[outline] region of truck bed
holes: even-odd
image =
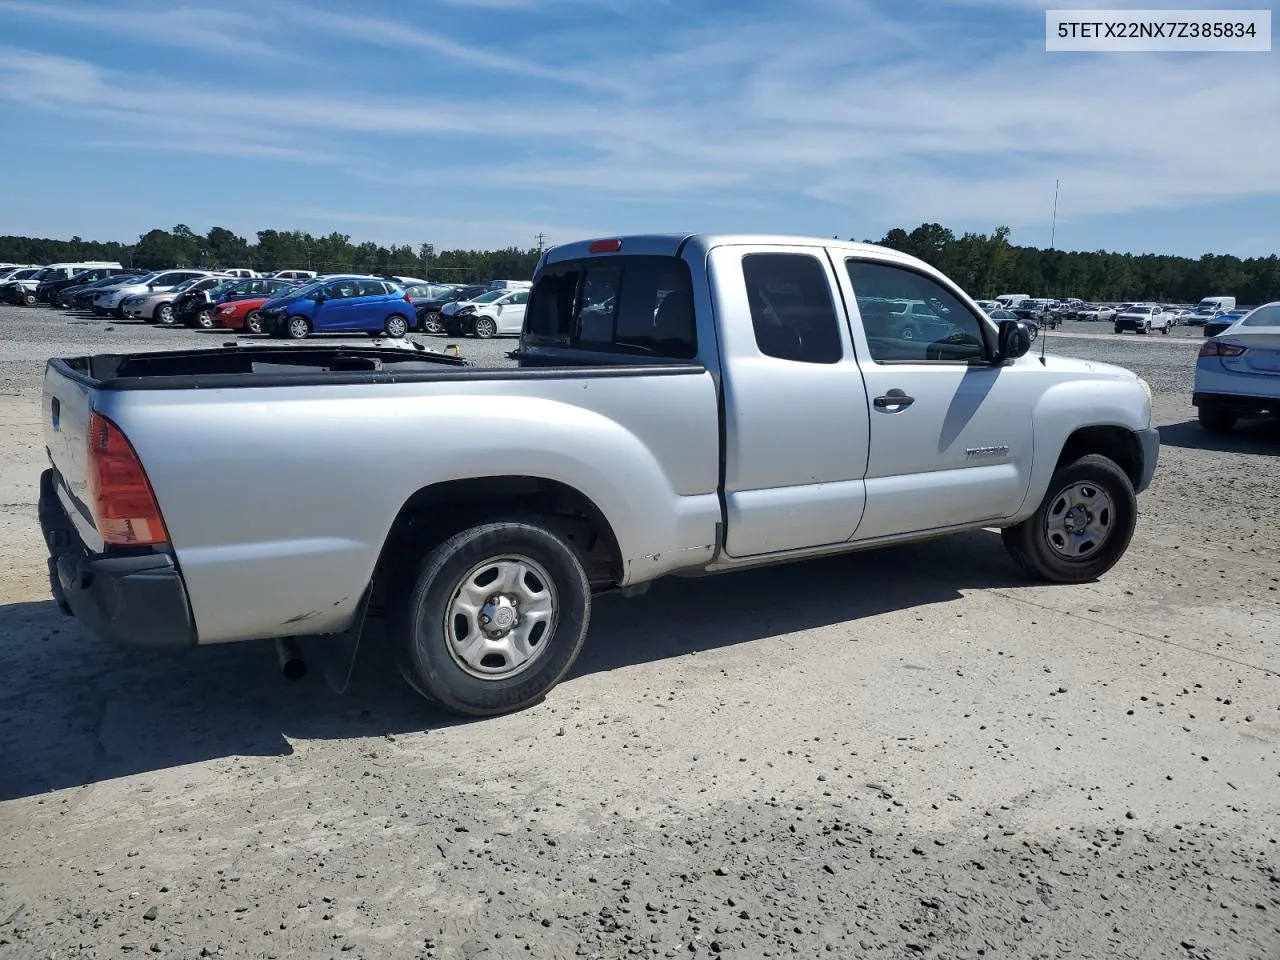
[[[623,585],[706,563],[714,553],[721,513],[719,486],[720,441],[716,387],[710,373],[697,363],[482,369],[451,357],[376,346],[258,346],[53,359],[46,370],[42,413],[57,499],[88,555],[108,554],[88,505],[86,437],[94,411],[117,425],[135,450],[158,501],[200,643],[342,630],[350,623],[396,518],[410,500],[444,484],[479,485],[489,478],[531,478],[578,491],[611,522],[623,564]]]

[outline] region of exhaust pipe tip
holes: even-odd
[[[278,638],[275,643],[281,672],[286,679],[293,681],[299,680],[306,675],[308,667],[295,641],[291,638]]]

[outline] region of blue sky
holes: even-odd
[[[889,228],[936,220],[960,232],[1010,224],[1015,242],[1048,246],[1055,177],[1062,182],[1055,243],[1058,248],[1261,255],[1280,252],[1280,54],[1046,54],[1044,9],[1067,4],[997,0],[435,0],[0,0],[0,195],[0,233],[130,240],[151,226],[229,227],[248,236],[261,227],[349,233],[355,239],[462,247],[532,246],[541,230],[553,244],[594,235],[648,231],[765,231],[876,239]],[[1205,8],[1215,3],[1166,0],[1145,6]]]

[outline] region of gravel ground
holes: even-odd
[[[48,310],[1,310],[4,446],[0,467],[3,568],[0,602],[0,957],[154,956],[440,958],[692,956],[1266,958],[1280,957],[1280,564],[1279,435],[1265,426],[1210,442],[1198,431],[1189,402],[1196,331],[1143,339],[1084,324],[1046,334],[1051,351],[1126,365],[1153,383],[1164,445],[1131,552],[1103,581],[1073,588],[1026,584],[986,531],[917,546],[701,580],[661,582],[642,600],[602,599],[579,668],[545,703],[520,714],[467,724],[435,713],[366,661],[342,698],[311,677],[292,685],[278,679],[271,645],[240,644],[175,655],[108,649],[51,609],[33,506],[42,453],[36,408],[41,368],[49,355],[210,343],[210,334],[68,320]],[[513,343],[460,341],[465,357],[496,363]]]

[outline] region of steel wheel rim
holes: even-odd
[[[308,328],[306,321],[300,318],[296,318],[289,323],[289,332],[296,338],[300,338],[306,334]]]
[[[452,592],[444,617],[444,634],[447,648],[456,665],[470,676],[487,681],[505,681],[527,671],[542,658],[550,645],[558,622],[558,595],[553,581],[542,565],[525,555],[505,554],[489,558],[475,565],[458,580]]]
[[[1058,556],[1071,561],[1087,561],[1105,547],[1116,524],[1115,504],[1110,494],[1100,485],[1085,480],[1068,485],[1053,497],[1045,521],[1045,536],[1050,547]]]

